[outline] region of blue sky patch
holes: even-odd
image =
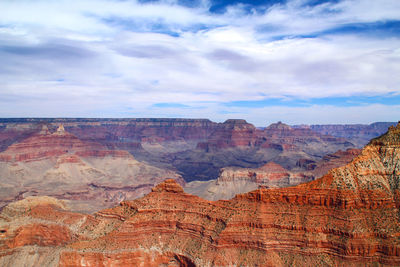
[[[340,34],[347,34],[368,35],[373,35],[374,37],[378,36],[382,37],[389,36],[395,36],[400,37],[400,21],[396,20],[391,20],[389,21],[380,21],[369,23],[354,23],[346,24],[315,34],[317,35]]]
[[[155,21],[149,20],[145,21],[141,21],[133,19],[128,19],[116,17],[105,18],[101,19],[101,21],[109,25],[114,27],[118,27],[128,31],[135,32],[150,32],[164,34],[174,37],[179,37],[180,33],[175,30],[170,28],[167,24],[160,21]]]
[[[260,108],[264,107],[275,106],[300,107],[307,107],[315,105],[326,105],[346,107],[357,106],[364,106],[373,104],[394,105],[400,105],[400,94],[388,94],[383,96],[361,96],[339,97],[312,98],[310,99],[282,98],[267,98],[263,100],[249,101],[235,101],[224,103],[225,106],[232,107]]]
[[[190,106],[178,103],[155,103],[157,104],[153,104],[152,107],[161,108],[191,108]]]
[[[351,23],[340,25],[336,27],[322,31],[318,32],[312,32],[304,34],[296,35],[276,35],[269,38],[269,40],[275,41],[279,40],[288,39],[299,38],[297,39],[306,38],[316,38],[328,35],[345,35],[372,36],[373,38],[400,37],[400,21],[396,20],[392,20],[388,21],[382,21],[366,23]],[[260,33],[271,33],[279,31],[279,27],[271,25],[261,25],[255,29]]]
[[[211,0],[211,5],[209,11],[213,13],[221,14],[225,12],[226,12],[227,7],[241,4],[243,6],[244,10],[250,13],[251,9],[262,10],[264,10],[269,7],[275,4],[282,4],[288,2],[285,0],[253,0],[255,1],[247,0],[231,0],[233,1],[225,0],[213,0],[212,2]]]

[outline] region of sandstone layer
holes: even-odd
[[[31,199],[11,204],[5,208],[1,214],[0,231],[2,235],[0,265],[13,266],[23,258],[26,266],[34,266],[38,263],[44,263],[48,266],[234,266],[370,266],[378,265],[400,266],[400,220],[399,216],[400,198],[400,123],[395,127],[391,127],[386,134],[371,141],[358,156],[345,166],[331,170],[321,178],[311,182],[288,188],[261,188],[251,192],[238,195],[230,200],[210,201],[185,193],[180,185],[173,180],[167,180],[157,186],[145,197],[131,201],[124,201],[117,207],[100,211],[93,216],[69,212],[56,200],[39,200]]]

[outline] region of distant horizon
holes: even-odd
[[[267,0],[261,1],[239,0],[84,0],[72,2],[65,0],[8,1],[0,1],[0,117],[205,117],[221,122],[232,116],[242,118],[256,125],[263,125],[267,121],[284,121],[289,124],[366,123],[377,121],[397,121],[400,117],[400,0]]]
[[[211,122],[218,123],[223,123],[229,120],[244,120],[248,123],[253,125],[258,128],[266,127],[272,124],[281,123],[291,126],[300,126],[305,125],[303,126],[316,125],[369,125],[377,123],[394,123],[400,122],[400,120],[394,121],[375,121],[368,123],[297,123],[293,124],[285,122],[280,120],[271,122],[268,122],[264,125],[258,125],[247,120],[240,118],[229,118],[223,121],[215,121],[211,119],[207,118],[195,118],[173,117],[0,117],[0,123],[6,122],[3,120],[64,120],[62,119],[69,120],[120,120],[150,119],[163,120],[181,120],[179,119],[188,120],[207,120]]]

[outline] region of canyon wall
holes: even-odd
[[[167,178],[176,178],[182,185],[185,183],[181,176],[172,170],[158,168],[136,160],[129,152],[121,150],[110,150],[102,144],[91,141],[83,141],[65,130],[62,124],[54,133],[50,132],[45,124],[40,131],[21,141],[11,145],[4,151],[0,153],[0,208],[11,201],[33,195],[46,195],[73,201],[73,210],[94,211],[109,206],[113,206],[126,199],[136,198],[149,192],[154,185]]]
[[[298,125],[293,127],[300,128],[307,128],[324,135],[329,135],[337,137],[342,137],[350,140],[359,147],[361,147],[368,143],[370,139],[374,138],[384,133],[388,128],[390,126],[396,125],[396,122],[376,122],[368,125],[366,124],[337,124],[315,125]]]
[[[286,187],[296,185],[314,180],[319,178],[325,174],[331,169],[346,165],[348,163],[362,151],[359,149],[349,149],[345,151],[340,150],[332,154],[327,155],[317,162],[306,159],[301,159],[297,162],[298,168],[292,169],[292,171],[287,170],[277,163],[270,162],[258,168],[251,168],[229,167],[221,168],[218,178],[207,181],[193,181],[185,184],[185,191],[209,200],[229,199],[233,198],[236,194],[249,192],[256,189],[261,186],[267,188]]]
[[[243,120],[228,120],[222,123],[216,123],[206,119],[71,119],[0,119],[0,152],[5,150],[11,145],[19,142],[41,131],[44,124],[52,134],[60,124],[64,124],[65,130],[84,142],[101,144],[109,150],[124,150],[129,152],[138,160],[163,169],[174,169],[187,181],[217,179],[221,168],[232,166],[246,168],[258,168],[271,161],[275,162],[290,170],[297,167],[298,160],[318,162],[326,154],[355,147],[352,140],[318,133],[307,128],[294,128],[282,123],[273,124],[262,130]]]

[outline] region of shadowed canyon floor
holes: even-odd
[[[116,207],[100,211],[92,215],[69,212],[62,201],[46,197],[32,197],[10,204],[4,208],[0,216],[0,265],[5,266],[161,266],[358,266],[373,265],[400,266],[400,176],[400,123],[395,127],[391,127],[387,133],[373,140],[348,164],[330,171],[320,179],[293,187],[283,188],[261,188],[248,193],[238,195],[230,200],[209,201],[186,193],[176,181],[169,179],[154,187],[148,195],[132,201],[125,201]],[[276,174],[283,172],[282,166],[274,166]]]

